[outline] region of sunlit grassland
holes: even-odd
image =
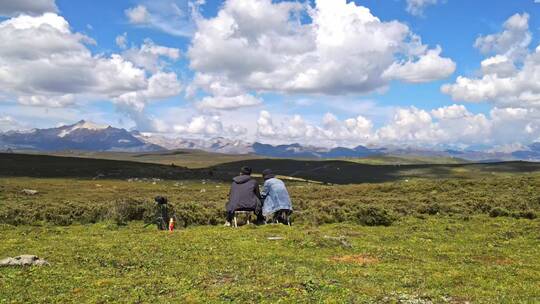
[[[460,166],[362,166],[345,162],[316,162],[285,160],[252,160],[218,165],[209,176],[209,169],[189,170],[178,167],[82,159],[20,158],[15,165],[4,162],[16,176],[0,176],[0,258],[25,254],[35,254],[49,261],[50,267],[0,268],[0,303],[387,303],[509,303],[540,303],[540,174],[535,163],[476,164]],[[224,177],[235,173],[242,162],[253,166],[257,173],[268,166],[296,179],[285,179],[294,207],[293,226],[243,226],[237,229],[223,227],[224,209],[230,184]],[[157,195],[167,196],[179,227],[174,233],[157,231],[151,221],[155,218],[153,198]],[[345,177],[339,185],[323,181],[336,176]],[[380,174],[380,182],[366,182],[372,174]],[[23,194],[22,189],[38,190],[36,195]],[[298,176],[317,179],[317,183],[307,182]]]
[[[31,154],[86,158],[95,159],[100,159],[124,161],[131,161],[167,165],[173,165],[196,169],[209,167],[223,163],[253,159],[260,159],[261,157],[255,155],[245,154],[230,154],[214,153],[197,150],[180,150],[157,152],[143,152],[139,153],[129,152],[104,152],[82,151],[64,151],[44,153],[45,152],[20,151],[24,153]]]
[[[52,263],[49,267],[0,269],[0,303],[51,303],[55,302],[100,303],[215,303],[219,302],[256,303],[294,302],[299,303],[370,303],[396,300],[400,297],[429,300],[438,303],[536,303],[540,300],[539,280],[540,276],[540,221],[475,216],[466,221],[444,216],[434,216],[426,219],[404,218],[389,227],[369,227],[350,224],[338,224],[318,226],[245,226],[237,229],[207,226],[192,227],[170,233],[157,231],[152,227],[143,228],[142,222],[132,222],[127,226],[119,227],[112,223],[63,227],[0,226],[0,256],[27,253],[37,254]],[[342,237],[343,243],[331,237]],[[284,239],[268,240],[276,236]]]

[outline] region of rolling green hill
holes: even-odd
[[[251,154],[243,154],[245,155],[214,153],[200,150],[186,149],[179,149],[177,150],[154,152],[135,153],[125,152],[110,152],[78,151],[74,150],[66,151],[49,152],[31,151],[16,151],[21,154],[44,155],[71,157],[117,160],[142,162],[169,165],[173,164],[179,166],[191,168],[204,168],[230,162],[257,159],[266,159],[270,158]],[[330,159],[297,158],[298,160],[311,161],[329,161],[334,160],[376,165],[400,165],[423,164],[458,164],[469,163],[469,161],[460,158],[444,157],[377,155],[360,158],[352,158]]]
[[[259,159],[260,157],[253,155],[237,155],[206,152],[199,150],[179,149],[179,150],[137,153],[123,152],[105,152],[83,151],[67,151],[49,152],[27,151],[16,151],[21,154],[59,156],[68,157],[99,159],[126,161],[131,161],[149,163],[167,165],[173,164],[177,166],[192,168],[204,168],[222,163],[238,161],[249,159]]]
[[[473,163],[461,164],[425,164],[403,165],[372,165],[340,160],[322,161],[318,160],[260,159],[250,158],[229,162],[229,155],[219,159],[203,153],[197,154],[191,154],[187,152],[177,151],[173,154],[169,153],[161,154],[122,154],[125,160],[103,159],[91,158],[92,154],[81,157],[58,156],[31,154],[18,154],[0,153],[0,161],[2,165],[1,176],[56,177],[101,178],[115,179],[136,178],[159,178],[176,180],[185,179],[205,179],[228,180],[238,173],[240,166],[251,166],[257,174],[270,167],[279,175],[327,183],[344,184],[383,182],[411,178],[472,178],[485,177],[495,174],[530,173],[540,171],[540,163],[524,162],[509,162],[477,164]],[[177,163],[193,163],[197,160],[205,157],[209,158],[208,162],[217,164],[204,168],[194,168],[180,167],[174,164],[165,165],[159,163],[167,163],[173,159],[177,159]],[[145,162],[133,161],[139,159]],[[119,154],[113,156],[117,159]]]

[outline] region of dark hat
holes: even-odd
[[[262,173],[264,179],[268,179],[273,178],[275,177],[275,173],[274,175],[271,169],[265,169]]]
[[[251,175],[252,171],[252,168],[245,166],[243,167],[242,167],[240,172],[245,175]]]
[[[154,199],[156,203],[161,204],[167,204],[168,201],[166,197],[160,196],[156,196]]]

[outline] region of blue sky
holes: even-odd
[[[268,142],[300,142],[308,144],[355,146],[359,144],[469,147],[483,144],[499,150],[517,149],[540,139],[540,90],[533,80],[540,75],[540,61],[536,57],[540,34],[540,4],[532,0],[411,0],[319,1],[303,2],[259,0],[229,1],[146,0],[114,1],[24,0],[17,4],[0,4],[0,36],[10,48],[0,55],[0,130],[48,127],[75,122],[80,119],[174,137],[225,137]],[[49,37],[50,45],[37,37]],[[55,37],[64,42],[54,45]]]

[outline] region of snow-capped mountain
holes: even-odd
[[[51,151],[70,150],[113,151],[131,151],[135,152],[164,150],[164,148],[154,144],[149,144],[137,138],[124,129],[115,128],[110,126],[102,126],[82,120],[74,124],[62,126],[56,128],[40,129],[35,129],[28,131],[11,131],[0,135],[0,147],[4,149],[19,149]]]
[[[209,139],[195,139],[183,138],[167,137],[154,134],[142,133],[135,131],[131,133],[142,141],[161,146],[170,150],[179,149],[194,149],[217,153],[232,154],[246,154],[255,153],[251,143],[246,142],[239,140],[233,140],[220,137]]]
[[[508,152],[506,148],[502,150],[472,149],[439,149],[416,147],[388,146],[378,148],[361,146],[353,148],[340,147],[328,148],[302,145],[297,143],[293,144],[271,145],[257,142],[253,143],[240,140],[234,140],[221,137],[209,139],[199,139],[165,136],[122,129],[109,126],[103,126],[82,120],[74,124],[55,128],[41,129],[34,129],[27,131],[11,131],[4,133],[0,133],[0,150],[37,150],[50,151],[73,150],[103,151],[146,152],[180,149],[197,149],[215,153],[236,154],[253,154],[270,157],[293,158],[358,158],[376,155],[446,157],[477,161],[519,160],[540,161],[540,143],[534,143],[528,146],[521,146]]]
[[[325,148],[309,146],[303,146],[297,143],[288,145],[280,145],[274,146],[257,142],[252,145],[255,154],[259,155],[275,157],[291,157],[314,158],[342,158],[347,157],[351,158],[358,157],[363,157],[382,154],[384,150],[378,149],[370,149],[363,146],[358,146],[354,148],[337,147],[335,148]]]
[[[107,126],[98,125],[91,122],[87,122],[87,121],[82,120],[77,123],[73,125],[69,126],[62,126],[63,130],[58,133],[58,137],[64,137],[77,130],[84,129],[96,131],[101,130],[103,130],[107,128]]]

